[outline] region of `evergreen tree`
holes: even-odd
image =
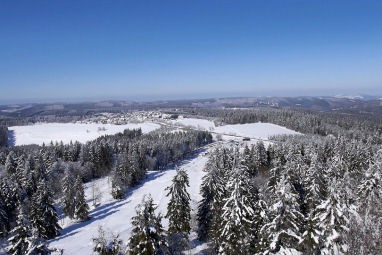
[[[26,255],[49,255],[51,254],[53,250],[48,247],[48,245],[47,241],[43,238],[38,236],[38,234],[36,230],[32,230],[32,234],[31,236],[27,238],[27,248],[25,254]]]
[[[170,248],[173,250],[173,253],[180,253],[182,249],[186,248],[188,239],[188,235],[190,232],[190,210],[191,212],[190,203],[190,196],[187,191],[187,187],[189,187],[189,181],[188,176],[185,170],[177,168],[177,172],[172,181],[172,185],[165,189],[168,191],[167,196],[170,196],[170,200],[167,207],[167,214],[166,216],[169,220],[169,224],[168,235]]]
[[[339,195],[338,186],[338,180],[335,179],[330,183],[328,197],[317,207],[317,211],[316,218],[319,223],[319,227],[321,234],[321,241],[320,245],[322,254],[341,254],[346,251],[346,245],[344,242],[344,237],[348,229],[349,220],[348,215],[348,209],[346,205]]]
[[[238,254],[252,254],[256,251],[250,244],[254,245],[255,235],[254,223],[255,215],[255,205],[257,201],[257,196],[251,192],[252,187],[251,186],[249,174],[243,165],[238,164],[238,166],[234,169],[233,174],[228,183],[229,196],[224,201],[225,203],[222,209],[221,222],[218,251],[219,254],[233,255]]]
[[[219,214],[223,205],[223,200],[225,196],[225,175],[221,158],[220,150],[219,148],[213,151],[212,151],[208,160],[205,167],[206,175],[202,178],[202,182],[200,192],[202,196],[202,200],[199,202],[198,207],[197,217],[198,223],[198,240],[204,241],[213,239],[215,235],[213,230],[219,228],[220,219]]]
[[[87,203],[85,198],[84,189],[81,176],[79,175],[78,175],[75,182],[74,187],[75,196],[74,197],[74,217],[79,220],[84,221],[88,219],[89,219],[89,207]]]
[[[261,230],[263,238],[263,243],[269,245],[265,248],[265,252],[269,254],[275,254],[278,252],[291,253],[295,252],[301,239],[300,231],[304,216],[300,213],[299,196],[295,190],[287,174],[284,174],[276,186],[276,192],[271,210],[272,219],[268,224],[264,225]]]
[[[9,176],[10,176],[16,173],[17,163],[17,158],[16,154],[12,151],[10,151],[6,159],[5,166],[5,170],[8,175]]]
[[[137,206],[136,211],[136,215],[132,219],[132,223],[133,227],[132,234],[129,244],[130,252],[131,255],[152,255],[156,254],[161,255],[168,254],[168,250],[167,245],[165,240],[164,231],[161,222],[162,217],[159,215],[155,215],[155,211],[156,207],[150,195],[144,197],[141,204]]]
[[[31,236],[31,228],[27,215],[26,215],[23,207],[19,205],[18,210],[18,214],[17,218],[16,225],[12,230],[10,234],[11,237],[8,240],[10,244],[11,245],[9,251],[8,249],[9,254],[14,255],[24,255],[26,252],[28,248],[28,243],[27,239]]]
[[[70,169],[67,169],[64,177],[62,185],[63,195],[62,201],[64,214],[70,218],[73,219],[75,214],[75,190],[73,185],[74,181],[74,179]]]
[[[132,175],[128,159],[128,153],[124,153],[119,155],[118,159],[117,164],[112,174],[112,195],[114,199],[122,199],[127,188],[131,185],[132,181]]]
[[[30,220],[32,227],[36,229],[38,236],[46,239],[50,239],[55,237],[59,235],[59,231],[61,228],[58,223],[58,218],[57,213],[53,205],[53,199],[50,190],[47,186],[46,181],[42,179],[39,183],[37,189],[36,193],[33,195],[32,199],[31,216]]]
[[[8,234],[8,230],[9,220],[6,211],[6,207],[4,202],[3,201],[2,197],[0,195],[0,237],[2,236],[6,236],[7,232]]]

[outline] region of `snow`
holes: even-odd
[[[300,133],[275,124],[267,123],[251,123],[249,124],[243,124],[229,125],[219,126],[215,128],[214,132],[221,134],[252,138],[257,139],[261,139],[268,140],[271,136],[284,134],[289,135],[295,135]]]
[[[167,121],[169,122],[167,123],[177,127],[186,127],[199,130],[204,130],[212,132],[215,136],[219,134],[221,135],[223,140],[238,140],[242,141],[243,137],[247,137],[256,141],[261,140],[267,141],[270,137],[277,135],[296,135],[301,133],[291,130],[285,127],[274,124],[268,123],[263,123],[259,122],[257,123],[241,124],[229,125],[215,126],[214,122],[209,120],[204,119],[190,118],[179,118],[181,119]]]
[[[195,128],[201,130],[207,130],[207,131],[211,130],[215,128],[215,126],[214,122],[205,119],[189,118],[178,118],[180,119],[168,121],[170,122],[169,123],[173,125],[190,127]]]
[[[86,185],[85,192],[89,203],[91,204],[92,192],[92,186],[97,186],[102,194],[101,202],[99,206],[90,210],[91,220],[84,222],[70,222],[66,219],[60,221],[64,227],[60,236],[50,242],[51,247],[64,249],[64,254],[83,255],[88,255],[93,254],[93,247],[92,238],[97,236],[98,231],[98,227],[101,226],[107,231],[111,231],[115,233],[120,234],[120,238],[126,243],[129,237],[132,229],[131,222],[131,217],[135,216],[135,207],[141,202],[144,195],[150,193],[154,201],[158,206],[157,212],[161,212],[163,216],[167,209],[167,204],[169,200],[166,196],[165,188],[171,184],[172,179],[176,173],[175,167],[166,171],[153,171],[149,172],[145,181],[139,186],[131,189],[128,193],[125,199],[119,201],[113,200],[110,194],[111,184],[107,177],[95,181]],[[185,161],[180,167],[186,170],[188,174],[190,182],[189,192],[191,197],[191,202],[195,211],[197,202],[202,198],[198,191],[204,174],[203,169],[208,157],[202,150],[198,155]],[[194,248],[196,253],[205,247],[202,245]],[[167,228],[168,222],[165,218],[162,222],[164,227]]]
[[[64,218],[59,221],[63,229],[60,236],[50,241],[50,247],[64,249],[64,254],[83,255],[93,254],[93,245],[92,238],[97,237],[99,225],[107,232],[112,232],[118,235],[127,244],[132,229],[131,218],[136,215],[135,208],[142,200],[143,196],[150,193],[158,207],[157,211],[164,215],[166,214],[168,200],[165,189],[169,186],[176,172],[175,167],[165,171],[150,171],[142,184],[129,190],[125,199],[121,200],[114,200],[110,194],[111,183],[108,177],[102,178],[86,184],[85,191],[87,201],[91,207],[90,215],[91,220],[83,222],[77,222]],[[16,145],[50,143],[51,140],[67,142],[74,141],[85,142],[106,134],[114,134],[126,129],[141,128],[144,133],[157,129],[162,125],[149,122],[121,125],[87,123],[42,123],[30,126],[18,126],[10,127]],[[189,118],[166,122],[177,130],[182,130],[186,126],[194,129],[211,131],[214,135],[221,134],[223,139],[227,141],[234,140],[242,141],[242,137],[250,137],[252,142],[256,139],[268,140],[270,136],[281,134],[299,134],[299,133],[277,125],[266,123],[260,123],[229,125],[215,127],[212,121],[200,119]],[[183,162],[180,166],[186,170],[189,176],[190,186],[188,190],[191,197],[192,214],[196,214],[197,203],[201,198],[199,191],[204,173],[203,170],[208,158],[207,149],[202,149],[199,154]],[[196,235],[193,231],[190,236],[191,248],[187,254],[202,254],[206,247],[205,243],[196,242]],[[95,209],[92,205],[93,190],[101,194],[98,201],[99,205]],[[163,226],[167,228],[169,220],[163,219]],[[205,146],[213,149],[215,145]]]
[[[83,143],[97,138],[103,135],[110,135],[122,132],[126,129],[132,129],[141,128],[144,134],[159,128],[161,125],[149,122],[144,122],[142,123],[134,123],[122,125],[104,124],[88,123],[90,124],[80,123],[39,123],[34,125],[9,127],[11,138],[11,144],[16,145],[22,145],[35,144],[42,145],[43,143],[47,144],[51,142],[59,142],[68,143],[71,141],[77,141]]]

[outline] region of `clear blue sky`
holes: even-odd
[[[168,1],[164,0],[108,1],[55,0],[35,1],[0,0],[0,102],[37,100],[122,99],[146,99],[232,96],[297,95],[327,95],[341,93],[382,94],[382,1],[359,0],[355,1],[317,0],[261,0],[235,1],[213,0]]]

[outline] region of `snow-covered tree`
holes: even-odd
[[[301,239],[301,225],[303,222],[304,217],[300,211],[299,200],[299,196],[291,183],[290,179],[287,175],[283,175],[275,187],[276,194],[275,194],[273,203],[270,208],[271,219],[269,223],[265,224],[261,230],[261,233],[263,237],[262,245],[267,245],[264,250],[267,254],[275,254],[281,251],[285,253],[288,252],[292,253],[295,252]]]
[[[100,255],[123,255],[125,254],[122,240],[119,237],[119,235],[112,234],[110,238],[106,236],[105,230],[100,226],[98,230],[98,236],[92,239],[94,246],[93,251],[97,252]]]
[[[85,198],[84,189],[81,176],[79,175],[78,175],[75,182],[74,187],[75,196],[74,197],[74,217],[79,220],[84,221],[88,219],[89,217],[89,207],[87,203]]]
[[[168,236],[170,248],[175,252],[179,252],[180,253],[182,249],[186,248],[188,241],[188,235],[191,229],[190,226],[190,210],[191,212],[190,203],[190,196],[187,191],[187,187],[189,187],[189,181],[188,176],[185,170],[177,168],[177,172],[172,181],[172,185],[166,188],[167,192],[168,190],[167,196],[170,196],[170,200],[167,207],[167,212],[166,216],[169,220]]]
[[[25,254],[28,248],[28,239],[31,235],[31,227],[27,216],[24,210],[23,206],[19,206],[18,209],[18,214],[17,218],[16,225],[12,230],[10,233],[10,237],[11,236],[8,240],[10,244],[10,249],[9,247],[8,253],[12,255],[21,255]]]
[[[132,217],[132,222],[133,228],[131,237],[129,243],[129,251],[131,255],[150,254],[156,254],[161,255],[168,254],[168,250],[161,221],[162,218],[161,215],[156,215],[155,212],[156,206],[153,202],[152,196],[148,195],[143,198],[142,203],[137,206],[136,211],[136,216]]]
[[[202,183],[200,188],[200,192],[202,196],[202,200],[199,202],[198,207],[197,217],[198,223],[198,239],[204,241],[208,239],[212,239],[214,235],[214,226],[218,227],[220,220],[219,214],[222,206],[223,206],[223,201],[226,192],[226,188],[224,164],[222,164],[220,149],[217,149],[211,152],[209,159],[206,164],[205,170],[207,173],[202,179]]]
[[[31,211],[30,220],[32,227],[36,229],[38,236],[46,239],[50,239],[55,237],[59,235],[59,231],[61,228],[58,223],[58,216],[56,211],[53,205],[53,200],[51,192],[44,179],[42,179],[37,186],[37,190],[32,199]]]
[[[228,196],[224,201],[224,205],[222,209],[221,222],[221,227],[219,231],[218,248],[218,253],[227,255],[232,254],[252,254],[256,251],[250,245],[254,245],[255,235],[255,206],[258,199],[256,195],[251,192],[251,183],[249,182],[250,178],[248,171],[243,165],[238,164],[233,171],[232,175],[228,183]]]
[[[126,190],[132,183],[132,171],[130,168],[130,164],[128,159],[128,155],[127,153],[123,153],[118,156],[118,158],[116,166],[112,174],[112,195],[114,199],[122,199]]]
[[[75,192],[73,184],[75,180],[71,172],[72,171],[67,170],[64,177],[62,185],[63,194],[62,201],[63,207],[63,211],[65,215],[72,219],[74,218],[75,208],[75,202],[74,204],[75,198]]]
[[[330,183],[327,197],[317,208],[316,219],[319,225],[319,229],[321,233],[320,244],[322,254],[343,254],[346,250],[346,244],[344,241],[344,235],[348,232],[349,216],[348,208],[344,202],[339,195],[338,186],[338,180],[335,179]]]
[[[17,158],[16,154],[12,151],[10,151],[6,159],[5,166],[5,170],[6,172],[9,176],[14,174],[16,173],[17,163]]]
[[[27,238],[27,248],[25,252],[25,255],[51,255],[54,250],[49,248],[47,241],[43,238],[38,236],[38,234],[36,230],[32,229],[32,233],[30,237]]]

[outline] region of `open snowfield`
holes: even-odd
[[[240,140],[244,137],[248,137],[257,140],[268,140],[271,136],[278,135],[295,135],[300,133],[289,129],[285,127],[274,124],[268,123],[263,123],[259,122],[257,123],[239,124],[231,125],[215,126],[214,122],[209,120],[192,118],[180,118],[182,119],[173,120],[169,121],[169,124],[177,126],[189,127],[194,129],[210,131],[211,133],[223,135],[222,136],[224,140],[228,140],[232,139],[235,140]]]
[[[159,128],[161,125],[149,122],[145,122],[143,123],[119,125],[107,124],[97,124],[93,123],[89,124],[79,123],[39,123],[34,125],[9,127],[11,135],[11,139],[10,143],[14,145],[22,145],[35,144],[42,145],[43,143],[47,144],[51,142],[59,142],[68,143],[71,141],[77,141],[83,143],[97,138],[103,135],[110,135],[122,132],[126,129],[132,129],[141,128],[144,134]]]
[[[220,126],[216,127],[213,131],[220,134],[231,135],[246,137],[257,139],[262,139],[266,140],[272,136],[285,134],[286,135],[295,135],[300,133],[281,126],[269,123],[251,123],[249,124],[244,124],[228,125]]]
[[[211,120],[192,118],[178,118],[180,119],[168,121],[173,125],[175,125],[182,126],[196,128],[196,129],[209,131],[214,129],[215,127],[215,126],[214,122],[210,121]]]
[[[98,232],[98,227],[101,226],[106,230],[120,235],[120,238],[127,243],[132,228],[131,223],[131,217],[135,216],[135,208],[142,200],[144,194],[151,194],[154,201],[158,206],[157,212],[161,212],[163,216],[167,209],[167,204],[169,200],[166,196],[165,188],[171,184],[171,181],[176,172],[175,168],[161,172],[157,171],[149,172],[142,185],[131,189],[125,199],[119,201],[113,200],[110,194],[111,185],[107,177],[100,179],[88,184],[85,191],[88,201],[91,205],[93,183],[98,188],[102,194],[101,202],[99,206],[90,211],[91,220],[80,223],[70,223],[67,218],[60,222],[67,226],[63,228],[61,236],[58,237],[50,242],[50,246],[64,249],[64,254],[77,255],[88,255],[93,254],[93,247],[92,238],[97,236]],[[203,153],[199,153],[198,155],[185,161],[180,167],[186,170],[189,176],[190,182],[189,192],[191,197],[191,205],[196,209],[196,202],[200,200],[199,188],[201,184],[201,179],[204,174],[203,169],[208,157]],[[168,222],[166,219],[162,221],[164,227],[167,228]]]

